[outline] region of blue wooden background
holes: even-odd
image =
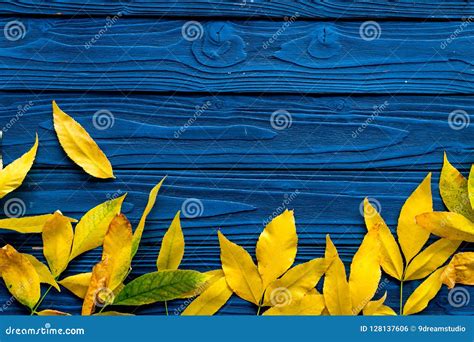
[[[378,200],[387,223],[395,230],[398,213],[405,199],[429,171],[434,171],[435,208],[444,209],[436,190],[444,150],[453,163],[466,172],[474,161],[474,123],[458,126],[448,119],[453,112],[466,122],[474,119],[473,26],[474,5],[468,1],[257,1],[154,1],[2,0],[0,6],[0,125],[4,130],[3,155],[7,164],[32,145],[35,131],[40,135],[38,158],[23,187],[0,202],[1,209],[10,198],[23,201],[26,216],[58,210],[78,218],[91,207],[121,193],[129,192],[123,211],[136,226],[151,187],[165,175],[169,175],[148,222],[131,277],[154,270],[158,244],[173,215],[188,198],[200,199],[203,209],[200,217],[182,220],[187,246],[182,267],[205,270],[219,268],[218,229],[252,252],[265,220],[282,204],[294,209],[299,236],[298,263],[323,255],[325,234],[330,233],[348,266],[365,230],[358,206],[366,195]],[[69,160],[59,146],[52,127],[51,103],[53,99],[89,131],[112,161],[117,179],[111,182],[90,179]],[[10,243],[21,250],[41,257],[39,237],[0,232],[0,243]],[[445,287],[424,313],[431,314],[474,314],[472,304],[457,308],[450,305]],[[48,296],[43,306],[78,313],[81,302],[66,291]],[[90,270],[101,255],[96,249],[71,263],[67,275]],[[255,314],[255,307],[234,297],[219,313],[224,314]],[[387,277],[388,304],[398,309],[398,284]],[[276,129],[271,120],[274,111],[292,118],[286,129]],[[113,118],[113,126],[105,129],[94,124],[94,112]],[[182,31],[193,20],[200,30],[200,39],[190,40]],[[139,314],[164,314],[164,306],[157,304],[136,309]],[[376,28],[375,39],[366,39],[360,28],[368,23]],[[26,311],[15,303],[2,312],[20,315]],[[8,302],[9,294],[0,287],[0,303]],[[415,287],[417,282],[405,285],[405,294]],[[182,302],[170,303],[172,313]]]

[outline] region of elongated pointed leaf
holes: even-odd
[[[94,140],[90,136],[88,132],[75,120],[60,109],[54,100],[53,102],[53,113],[54,127],[59,140],[60,144],[70,159],[83,169],[85,172],[94,177],[103,179],[110,178],[115,178],[113,172],[110,162]]]
[[[395,311],[389,307],[383,304],[385,302],[387,295],[386,291],[384,295],[384,296],[377,300],[368,302],[364,308],[363,310],[363,314],[367,316],[379,316],[396,315]]]
[[[65,278],[58,283],[63,286],[74,294],[80,298],[84,298],[87,292],[87,290],[91,281],[92,272],[87,272],[89,273],[84,273],[78,274]]]
[[[447,288],[453,288],[457,284],[474,285],[474,252],[465,252],[461,253],[456,253],[445,269],[441,276],[441,281],[449,287]]]
[[[164,236],[162,242],[157,261],[157,266],[158,270],[173,269],[178,269],[179,266],[184,255],[184,246],[185,248],[184,236],[181,228],[180,219],[180,212],[178,211],[171,224]]]
[[[457,240],[461,241],[474,242],[474,223],[469,220],[465,217],[459,214],[450,212],[433,212],[419,215],[416,218],[418,224],[429,232],[433,233],[435,235],[452,240]]]
[[[38,146],[38,137],[36,134],[35,142],[32,148],[27,152],[17,159],[12,162],[0,171],[0,198],[2,198],[11,192],[19,187],[23,182],[27,174],[31,168],[33,164],[36,154]]]
[[[142,275],[135,279],[125,286],[115,299],[114,305],[131,305],[135,306],[140,305],[155,303],[155,302],[172,300],[178,298],[183,294],[198,288],[203,285],[207,278],[204,274],[195,271],[187,270],[163,270]]]
[[[424,213],[433,211],[431,188],[431,173],[429,173],[419,186],[415,190],[406,201],[401,210],[398,222],[397,233],[399,242],[407,263],[411,261],[414,256],[420,251],[429,238],[429,232],[417,225],[415,218],[418,215]]]
[[[60,291],[60,288],[58,284],[48,268],[48,267],[41,262],[35,257],[33,255],[27,254],[23,254],[28,260],[35,269],[39,277],[40,281],[40,283],[48,284],[52,286],[58,291]]]
[[[108,260],[103,260],[95,265],[92,271],[90,282],[86,294],[85,293],[81,314],[86,316],[90,315],[95,312],[95,308],[101,301],[101,294],[111,293],[107,287],[107,280],[108,276],[107,272]]]
[[[441,238],[426,248],[411,261],[405,272],[405,280],[410,280],[423,279],[445,263],[449,258],[457,249],[460,245],[461,241],[450,240]]]
[[[307,315],[321,315],[325,307],[325,304],[323,295],[317,294],[308,294],[293,302],[283,306],[276,306],[269,309],[263,314],[267,316]]]
[[[45,215],[29,216],[22,217],[16,218],[10,218],[0,219],[0,229],[4,229],[11,230],[21,233],[41,233],[45,224],[54,214],[43,214]],[[77,220],[70,218],[66,218],[71,222],[77,222]]]
[[[51,309],[46,309],[35,313],[39,316],[72,316],[68,313],[57,310]]]
[[[272,220],[265,228],[258,239],[256,247],[256,255],[258,262],[258,270],[261,275],[264,289],[272,282],[289,269],[294,262],[297,251],[297,241],[298,241],[293,211],[284,210],[284,212]]]
[[[441,288],[442,285],[441,276],[444,270],[444,267],[439,269],[433,273],[424,281],[420,284],[410,296],[407,300],[404,306],[403,311],[403,315],[409,315],[414,314],[420,312],[425,309],[430,301],[434,298]]]
[[[51,218],[47,220],[43,228],[42,236],[43,244],[43,253],[48,263],[50,270],[55,278],[59,276],[67,267],[72,246],[74,233],[70,220],[62,215],[60,212],[55,212]]]
[[[227,282],[232,290],[240,297],[257,305],[259,305],[263,292],[262,281],[258,272],[258,270],[251,257],[246,250],[230,241],[219,231],[218,234],[220,245],[221,254],[220,255],[222,266]]]
[[[233,292],[228,285],[224,276],[223,275],[199,295],[193,302],[188,305],[181,315],[185,316],[194,315],[208,316],[213,315],[228,301],[231,296]]]
[[[69,260],[73,259],[79,255],[87,251],[95,248],[101,246],[110,223],[115,216],[120,213],[121,207],[126,194],[115,199],[107,201],[89,210],[81,219],[75,228],[74,240]]]

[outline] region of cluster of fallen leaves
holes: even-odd
[[[367,232],[351,262],[349,276],[335,246],[328,234],[324,256],[294,265],[297,253],[298,239],[293,212],[286,210],[267,225],[259,236],[255,252],[257,264],[245,249],[226,238],[222,232],[218,232],[222,268],[204,273],[179,269],[184,254],[185,242],[178,212],[163,237],[157,259],[157,271],[145,274],[129,281],[132,261],[138,249],[148,215],[152,209],[164,179],[151,189],[147,205],[135,230],[121,210],[126,194],[100,204],[91,209],[78,221],[63,215],[60,211],[43,215],[0,219],[0,228],[26,233],[36,233],[42,236],[45,265],[32,255],[21,253],[9,244],[0,249],[0,275],[11,294],[35,315],[69,315],[53,308],[39,309],[50,289],[61,290],[61,285],[83,300],[82,315],[123,315],[114,308],[164,302],[167,312],[167,302],[174,299],[193,298],[181,315],[212,315],[222,308],[233,294],[255,305],[258,314],[271,315],[396,315],[395,311],[385,304],[387,294],[381,281],[382,271],[400,283],[399,313],[407,315],[421,312],[436,295],[444,283],[450,288],[457,284],[474,285],[474,253],[469,252],[454,254],[463,241],[474,242],[474,170],[467,181],[445,158],[440,180],[440,193],[449,212],[433,212],[430,173],[407,199],[400,212],[397,229],[397,240],[368,198],[364,202],[364,215]],[[114,178],[112,167],[106,156],[82,126],[53,103],[53,122],[60,144],[70,159],[95,178]],[[19,188],[33,164],[39,143],[37,136],[33,148],[0,171],[0,198]],[[62,277],[70,262],[84,253],[102,246],[102,257],[90,272]],[[403,284],[409,281],[422,281],[404,301]],[[41,295],[41,283],[50,285]],[[440,238],[431,243],[431,232]],[[318,284],[323,278],[322,293],[318,291]]]

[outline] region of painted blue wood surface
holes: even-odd
[[[347,267],[365,231],[359,207],[365,195],[379,201],[385,221],[394,230],[402,203],[429,171],[434,171],[435,208],[444,209],[436,190],[443,151],[466,173],[473,161],[472,125],[453,130],[452,112],[460,114],[461,120],[472,121],[474,110],[472,63],[472,39],[474,31],[466,17],[474,12],[472,2],[456,1],[395,1],[348,2],[335,0],[321,2],[257,1],[245,4],[233,1],[120,1],[80,2],[72,0],[46,1],[0,1],[0,28],[17,19],[25,27],[23,38],[16,40],[0,39],[0,127],[4,131],[3,154],[7,164],[31,147],[35,131],[41,139],[37,161],[23,186],[0,202],[0,214],[11,198],[23,203],[26,216],[59,210],[78,218],[91,207],[121,193],[128,193],[124,211],[135,227],[146,202],[149,189],[165,175],[169,175],[150,218],[130,277],[154,270],[159,242],[171,220],[187,199],[199,199],[204,210],[197,218],[183,220],[187,248],[182,267],[203,270],[219,268],[218,229],[253,254],[255,242],[266,221],[283,204],[295,210],[299,238],[298,263],[323,255],[325,234],[331,234]],[[116,181],[94,181],[71,163],[59,146],[52,129],[50,101],[54,99],[89,131],[113,162],[117,177]],[[0,231],[0,243],[11,243],[22,251],[41,256],[40,237]],[[474,314],[472,305],[458,308],[449,305],[445,287],[424,312],[428,314]],[[43,306],[78,313],[81,302],[65,291],[61,295],[48,297]],[[97,249],[72,262],[67,274],[89,271],[101,256]],[[223,309],[220,314],[255,314],[255,307],[235,297]],[[378,39],[366,42],[358,33],[363,21],[377,19],[381,29]],[[182,24],[197,19],[203,28],[203,38],[190,42],[182,37]],[[391,278],[383,282],[391,307],[398,307],[398,284]],[[292,118],[286,129],[272,127],[271,116],[276,112]],[[164,314],[164,308],[159,304],[137,309],[137,314]],[[26,313],[15,302],[5,313]],[[105,26],[120,10],[125,14],[104,31]],[[0,303],[9,301],[10,295],[0,286]],[[283,16],[299,15],[289,26]],[[170,303],[172,315],[183,302]],[[408,294],[417,282],[404,285]],[[105,119],[94,124],[95,113]],[[85,48],[98,33],[99,37],[89,48]],[[460,249],[472,251],[472,245],[464,245]],[[422,20],[402,21],[398,18],[416,18]],[[51,15],[61,13],[66,14],[53,19]]]

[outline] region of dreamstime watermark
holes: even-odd
[[[461,130],[468,127],[470,123],[470,117],[468,113],[466,111],[462,110],[453,110],[448,116],[448,123],[450,128],[454,130]]]
[[[471,24],[474,19],[473,15],[468,17],[463,17],[462,20],[461,24],[456,28],[450,36],[440,43],[440,48],[444,50],[449,45],[461,34],[462,34],[467,27]]]
[[[94,303],[96,307],[102,307],[110,305],[114,302],[115,296],[114,292],[110,289],[106,287],[102,287],[97,290],[94,294]]]
[[[366,41],[372,41],[377,39],[380,38],[382,31],[381,26],[375,21],[365,21],[360,25],[359,30],[359,34],[362,39]]]
[[[291,127],[292,123],[292,117],[290,113],[286,110],[282,109],[281,109],[274,111],[271,115],[270,119],[270,123],[273,129],[278,130],[284,130]]]
[[[14,117],[9,120],[2,128],[2,132],[6,133],[9,129],[13,127],[21,118],[22,117],[34,106],[34,101],[30,101],[26,104],[17,106],[17,111]]]
[[[85,335],[85,328],[53,328],[50,323],[45,323],[44,325],[37,328],[27,327],[15,327],[11,326],[7,327],[4,331],[6,335]]]
[[[95,112],[92,119],[93,125],[97,130],[106,130],[113,127],[115,122],[115,118],[113,114],[113,113],[108,110],[104,109],[102,109]]]
[[[106,197],[108,200],[112,200],[116,199],[124,194],[119,188],[118,190],[112,193],[108,193],[107,192]]]
[[[284,18],[284,22],[278,30],[267,40],[262,44],[263,49],[268,49],[288,28],[288,27],[296,21],[300,15],[298,12],[294,12],[296,13],[290,17],[285,16]]]
[[[181,33],[183,38],[186,40],[191,42],[202,38],[204,33],[204,29],[201,23],[197,21],[189,21],[185,23],[184,23],[181,29]]]
[[[106,19],[106,22],[102,28],[88,41],[84,44],[84,48],[87,50],[91,48],[94,44],[102,38],[102,36],[106,34],[119,19],[123,16],[123,12],[118,12],[117,14],[112,17],[108,16]]]
[[[470,294],[468,290],[466,288],[462,287],[455,287],[448,291],[448,302],[451,306],[455,308],[459,308],[465,306],[467,306],[470,302]]]
[[[288,194],[288,193],[285,194],[282,203],[274,210],[272,214],[267,217],[263,222],[264,227],[265,226],[275,218],[284,212],[288,207],[296,198],[300,193],[300,192],[297,188],[296,190]]]
[[[194,218],[202,216],[204,212],[204,206],[201,200],[200,200],[196,198],[187,198],[183,203],[181,207],[181,211],[182,211],[184,217],[189,218]]]
[[[7,40],[12,41],[17,41],[24,38],[26,35],[26,28],[24,24],[20,21],[19,20],[15,20],[7,23],[4,27],[4,36]]]
[[[383,104],[379,105],[375,105],[373,106],[373,110],[371,114],[357,129],[352,132],[352,138],[356,138],[371,124],[375,121],[376,121],[377,117],[386,110],[389,105],[389,101],[385,101]]]
[[[0,306],[0,313],[7,311],[9,307],[11,307],[16,301],[14,297],[12,296],[11,296],[1,305]]]
[[[187,120],[185,124],[175,131],[173,136],[176,139],[180,138],[183,133],[185,133],[188,128],[193,125],[202,114],[211,107],[212,103],[212,102],[208,100],[202,105],[196,105],[195,110],[192,116]]]
[[[381,213],[382,211],[382,207],[380,203],[377,199],[369,197],[367,199],[369,202],[371,206],[368,206],[366,209],[364,203],[365,199],[360,202],[359,209],[360,215],[364,217],[372,218]]]
[[[270,294],[270,301],[273,307],[282,307],[291,304],[292,300],[292,296],[291,292],[288,288],[284,287],[278,287],[273,290]]]
[[[4,214],[9,218],[17,218],[25,215],[26,213],[26,205],[24,201],[18,198],[11,198],[6,201],[4,205]]]

